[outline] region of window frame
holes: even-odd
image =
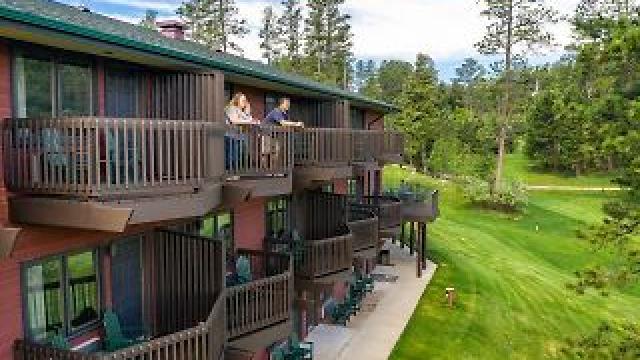
[[[272,198],[267,201],[265,205],[265,237],[271,237],[273,234],[278,235],[274,231],[273,226],[275,217],[279,217],[283,225],[283,231],[285,232],[292,229],[293,220],[292,219],[292,213],[291,209],[292,205],[291,197],[285,195]],[[274,209],[269,205],[276,203]]]
[[[60,277],[62,300],[60,306],[62,306],[62,325],[60,335],[68,339],[76,338],[101,327],[102,313],[104,308],[103,295],[103,276],[102,249],[93,247],[70,251],[44,257],[27,261],[21,264],[21,288],[23,335],[29,339],[36,339],[30,328],[31,315],[28,309],[28,294],[29,290],[27,273],[29,268],[47,261],[57,259],[60,263],[61,272]],[[96,311],[98,315],[97,319],[93,320],[74,329],[71,325],[71,310],[69,286],[68,261],[68,257],[91,251],[96,273]]]
[[[51,97],[51,112],[49,116],[52,118],[62,116],[61,111],[62,82],[59,72],[63,65],[86,67],[89,75],[88,80],[89,89],[88,90],[88,114],[82,115],[72,115],[77,117],[86,116],[96,116],[98,108],[98,91],[97,70],[95,58],[84,54],[77,54],[62,50],[58,50],[27,44],[18,43],[11,50],[10,72],[11,94],[12,99],[11,103],[11,107],[14,117],[26,117],[26,107],[22,110],[19,101],[20,97],[19,90],[25,91],[24,95],[26,98],[26,88],[20,90],[17,61],[18,58],[27,59],[34,59],[48,62],[51,68],[51,73],[49,78]],[[25,116],[17,115],[22,113],[25,109]]]

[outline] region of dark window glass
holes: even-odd
[[[230,102],[233,96],[233,85],[229,83],[225,83],[224,86],[224,95],[227,102]]]
[[[290,199],[286,196],[281,198],[273,199],[267,203],[266,214],[266,236],[278,237],[286,233],[290,228]]]
[[[91,70],[89,66],[82,66],[66,64],[59,64],[58,69],[58,116],[75,116],[90,115],[92,106],[91,77]]]
[[[52,77],[52,62],[38,59],[24,58],[16,62],[17,73],[16,80],[18,81],[17,88],[21,96],[18,113],[26,117],[52,117],[52,89],[51,85]]]
[[[19,52],[14,59],[13,73],[14,79],[14,105],[16,117],[29,117],[33,118],[59,116],[84,116],[93,114],[93,94],[92,87],[93,75],[92,68],[88,62],[83,66],[62,61],[57,57],[38,52],[37,56],[25,56]]]
[[[95,250],[66,256],[60,256],[47,259],[28,265],[24,271],[26,291],[25,298],[26,332],[29,337],[38,341],[45,341],[55,335],[69,336],[86,326],[97,323],[99,319],[100,309],[98,274],[98,269]]]
[[[145,93],[143,83],[143,78],[140,74],[133,70],[107,68],[105,80],[105,112],[107,116],[122,117],[138,117],[141,111],[138,107],[138,97]]]
[[[360,197],[363,196],[364,192],[364,177],[359,177],[352,179],[348,179],[348,184],[347,182],[348,187],[347,192],[348,190],[348,195]]]
[[[271,112],[271,111],[277,107],[278,98],[279,98],[277,95],[273,94],[266,94],[265,97],[265,116]]]
[[[365,118],[364,111],[361,110],[356,108],[351,108],[350,112],[351,122],[351,128],[356,129],[365,129]]]
[[[61,258],[53,258],[29,266],[26,270],[26,279],[25,283],[26,287],[26,322],[27,332],[30,337],[36,340],[42,341],[52,336],[63,332],[64,322],[64,301],[62,287],[62,263]]]
[[[68,281],[67,285],[68,293],[69,314],[70,328],[72,331],[99,319],[98,308],[98,287],[95,257],[94,252],[89,251],[67,257],[67,273]]]

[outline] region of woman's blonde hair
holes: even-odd
[[[244,93],[238,92],[232,98],[228,105],[228,106],[232,106],[239,107],[240,105],[240,99],[244,97],[246,100],[246,97]]]

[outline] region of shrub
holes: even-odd
[[[507,181],[495,191],[489,182],[473,177],[469,177],[464,180],[463,187],[465,197],[473,204],[481,207],[510,212],[523,210],[526,206],[528,202],[528,193],[525,185],[519,181]]]

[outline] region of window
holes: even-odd
[[[271,93],[267,93],[269,94],[265,94],[265,112],[264,116],[268,115],[270,112],[278,106],[278,102],[279,96],[275,94]]]
[[[32,263],[25,268],[24,272],[26,292],[25,296],[26,304],[26,330],[29,337],[39,341],[43,341],[57,334],[68,336],[99,322],[100,308],[97,257],[96,251],[87,251],[66,256],[59,256]]]
[[[42,52],[34,56],[24,54],[19,49],[14,57],[13,68],[15,112],[18,117],[84,116],[93,114],[93,70],[89,61],[66,61],[64,56],[46,54]]]
[[[287,197],[281,197],[270,201],[267,203],[266,214],[266,236],[274,237],[278,237],[284,234],[289,230],[291,225],[290,210],[290,199]]]
[[[233,84],[229,83],[225,83],[224,86],[224,94],[226,101],[226,102],[230,102],[232,99],[234,92],[234,88]]]
[[[364,178],[362,177],[356,177],[358,178],[348,179],[347,182],[347,189],[348,195],[353,196],[361,197],[364,193]]]
[[[201,231],[202,236],[222,239],[225,243],[225,248],[229,251],[234,249],[233,228],[233,214],[229,212],[222,212],[220,213],[214,214],[207,217],[203,220],[203,225]]]
[[[331,194],[334,193],[334,184],[332,183],[328,183],[323,185],[322,186],[322,192]]]
[[[355,108],[351,108],[350,110],[351,124],[351,128],[354,129],[364,129],[366,128],[365,123],[365,118],[364,111],[360,109]]]

